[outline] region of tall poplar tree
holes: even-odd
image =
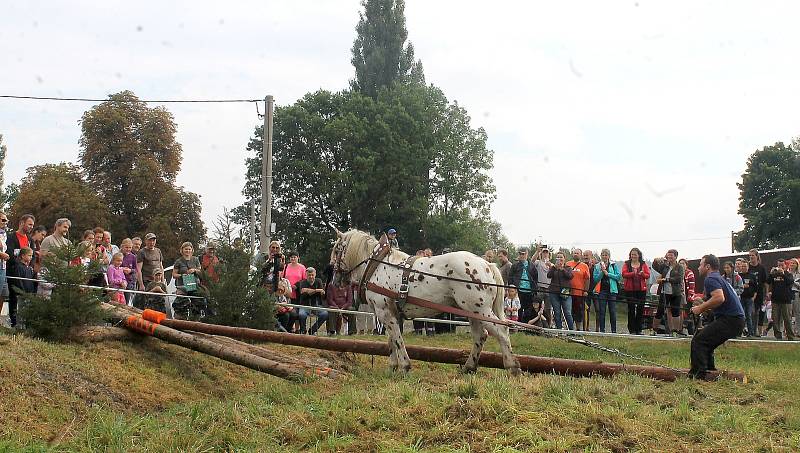
[[[373,98],[377,97],[378,90],[390,87],[396,82],[404,83],[409,82],[424,84],[424,75],[421,62],[415,61],[413,45],[406,42],[408,35],[406,27],[403,0],[362,0],[364,11],[360,13],[360,19],[356,27],[357,35],[352,48],[352,57],[351,61],[355,68],[355,79],[351,81],[352,88]]]

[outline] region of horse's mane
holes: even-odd
[[[359,251],[365,255],[363,256],[369,256],[372,252],[374,245],[377,241],[371,234],[357,229],[352,229],[343,234],[348,237],[348,251]],[[347,254],[349,259],[354,258],[359,255],[353,255],[352,252]],[[348,263],[348,265],[353,265],[356,263]]]

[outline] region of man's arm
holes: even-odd
[[[143,262],[137,262],[136,266],[137,278],[138,284],[140,289],[144,288],[142,274],[142,270]]]
[[[724,294],[722,288],[713,290],[710,294],[710,298],[706,301],[702,301],[702,296],[698,295],[694,300],[695,305],[691,308],[692,313],[698,315],[708,310],[715,308],[723,303],[725,299]]]

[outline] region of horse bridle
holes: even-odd
[[[334,275],[340,275],[343,277],[347,277],[348,281],[350,280],[350,274],[357,269],[365,264],[369,261],[371,257],[369,257],[359,263],[351,269],[345,269],[342,259],[346,252],[346,248],[349,243],[346,245],[341,243],[341,241],[337,241],[337,243],[334,248],[335,261],[334,264]]]

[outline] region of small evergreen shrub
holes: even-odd
[[[216,282],[210,281],[208,285],[210,315],[205,318],[207,322],[217,324],[240,327],[246,327],[265,330],[273,329],[276,321],[274,297],[260,286],[260,275],[256,269],[251,269],[250,256],[244,251],[225,245],[220,245],[217,251],[220,262],[216,269],[216,273],[220,279]]]
[[[51,250],[51,254],[44,257],[42,269],[39,278],[46,280],[54,285],[49,297],[28,294],[20,295],[19,315],[28,334],[45,339],[63,342],[74,328],[100,323],[106,316],[100,305],[104,298],[101,290],[83,288],[79,286],[87,283],[90,277],[102,271],[98,261],[91,261],[89,266],[68,264],[84,254],[84,247],[70,244]]]

